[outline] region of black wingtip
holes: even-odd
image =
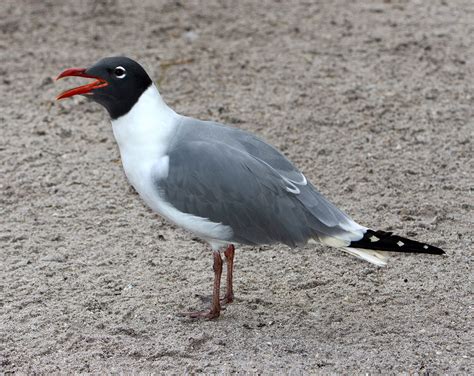
[[[426,246],[427,246],[426,252],[422,252],[425,253],[440,255],[446,254],[446,252],[442,249],[431,245],[425,244],[423,245]],[[422,244],[421,242],[420,244]]]
[[[410,253],[420,253],[440,255],[447,254],[444,250],[440,248],[396,235],[390,232],[380,231],[376,231],[369,229],[361,240],[355,242],[351,242],[350,247],[383,251]]]

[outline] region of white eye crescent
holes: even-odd
[[[114,70],[114,74],[117,78],[121,79],[125,77],[126,75],[126,70],[121,66],[117,66]]]

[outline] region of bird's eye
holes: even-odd
[[[121,66],[119,66],[114,69],[114,74],[117,78],[121,79],[125,77],[126,75],[126,70]]]

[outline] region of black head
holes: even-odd
[[[68,69],[59,75],[57,79],[69,76],[76,76],[97,79],[93,82],[64,92],[56,98],[61,99],[80,94],[85,95],[105,107],[113,120],[129,112],[141,95],[152,83],[151,79],[146,72],[138,63],[131,59],[126,57],[109,57],[102,59],[87,69],[79,68],[74,68]]]

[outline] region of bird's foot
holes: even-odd
[[[224,305],[232,303],[234,300],[234,295],[232,294],[227,294],[219,301],[222,302],[220,303]]]
[[[206,319],[210,320],[217,319],[220,315],[220,309],[219,311],[213,310],[209,310],[211,311],[204,311],[186,312],[180,313],[179,316],[188,317],[192,319]]]
[[[234,297],[232,293],[231,295],[226,294],[223,298],[220,299],[220,304],[226,306],[224,305],[229,304],[233,302],[234,301]],[[197,297],[204,303],[208,304],[212,302],[212,296],[202,295],[194,295]],[[225,309],[225,307],[220,307],[223,309]]]

